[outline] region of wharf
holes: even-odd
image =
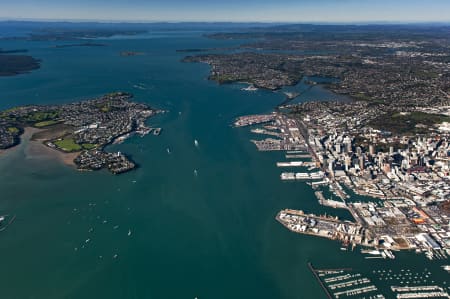
[[[305,214],[304,211],[300,210],[284,209],[285,210],[281,210],[277,215],[276,218],[279,222],[285,226],[286,226],[284,222],[280,219],[280,214],[283,213],[298,216],[306,217],[312,219],[316,219],[324,221],[327,221],[339,224],[340,224],[346,221],[341,221],[335,217],[318,215],[310,214]],[[313,235],[317,235],[315,234],[310,234]]]
[[[440,287],[436,285],[426,285],[424,286],[393,286],[391,287],[392,291],[399,292],[409,292],[424,291],[428,291],[437,290],[442,291],[444,290]]]
[[[237,118],[233,125],[235,126],[233,127],[244,127],[249,126],[266,123],[273,121],[277,115],[274,113],[271,114],[265,115],[252,115],[244,116]]]
[[[374,285],[369,285],[369,286],[346,290],[334,293],[334,294],[336,297],[337,298],[342,295],[349,296],[366,293],[378,290],[376,286]]]
[[[277,162],[277,167],[299,167],[303,166],[304,163],[301,161],[291,161],[289,162]]]
[[[285,155],[286,159],[290,159],[303,158],[309,158],[313,157],[309,154],[289,154]]]
[[[302,154],[306,153],[303,151],[295,150],[293,151],[288,151],[285,153],[290,154]]]
[[[251,129],[251,132],[256,134],[260,134],[273,136],[281,138],[282,136],[283,135],[277,132],[271,131],[263,129],[258,128],[256,129]]]
[[[330,207],[335,208],[348,209],[347,205],[343,202],[331,200],[327,200],[323,195],[322,191],[316,191],[315,194],[318,200],[321,205]]]
[[[324,177],[324,173],[319,171],[320,172],[310,173],[303,173],[297,172],[299,173],[283,172],[280,176],[281,180],[322,180]]]
[[[326,185],[330,183],[326,180],[321,180],[323,181],[319,181],[311,182],[311,186],[314,187],[321,185]]]
[[[450,295],[446,292],[421,292],[417,293],[413,292],[415,293],[403,293],[397,294],[397,296],[396,297],[400,299],[413,298],[450,298]]]
[[[326,295],[329,299],[333,299],[333,297],[324,284],[320,278],[310,262],[307,263],[308,267],[313,274],[316,279],[317,280],[324,291]]]

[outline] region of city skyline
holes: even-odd
[[[225,3],[217,1],[193,0],[186,1],[176,0],[163,1],[159,0],[150,1],[140,0],[133,0],[125,2],[120,0],[64,1],[48,0],[39,1],[31,0],[18,0],[18,1],[0,4],[0,18],[4,20],[45,20],[100,21],[162,22],[223,22],[284,22],[343,23],[372,22],[450,22],[450,2],[441,0],[423,1],[410,1],[402,0],[394,2],[383,0],[377,2],[348,0],[341,1],[325,0],[314,1],[308,0],[295,1],[291,0],[272,1],[268,0],[248,0],[243,5],[242,1],[232,0]]]

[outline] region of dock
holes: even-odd
[[[318,200],[319,204],[323,205],[324,206],[335,208],[348,209],[347,204],[346,206],[345,202],[338,201],[327,199],[324,197],[322,191],[316,191],[315,194]]]
[[[296,173],[284,172],[280,175],[281,180],[322,180],[324,177],[324,173],[320,171],[316,172],[310,173],[299,173],[301,172]]]
[[[311,158],[311,155],[307,154],[287,154],[285,155],[286,159],[290,159],[303,158]]]
[[[397,298],[450,298],[450,295],[443,288],[436,285],[425,285],[423,286],[392,286],[391,288],[393,292],[397,292],[396,297]]]
[[[278,162],[276,163],[277,167],[299,167],[303,166],[304,162],[302,161],[292,161],[288,162]]]
[[[308,267],[313,274],[316,279],[319,283],[322,288],[329,299],[333,299],[333,297],[324,284],[320,278],[310,262],[307,263]]]
[[[234,123],[234,127],[243,127],[266,123],[273,121],[277,115],[274,113],[271,114],[261,115],[253,115],[243,116],[236,119]]]

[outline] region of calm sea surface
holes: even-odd
[[[252,93],[241,91],[238,85],[221,86],[207,80],[209,69],[208,65],[180,63],[180,59],[187,53],[177,53],[176,49],[234,46],[240,41],[220,41],[203,38],[201,32],[160,32],[137,38],[115,38],[96,41],[106,43],[106,47],[54,48],[55,42],[0,41],[0,48],[8,49],[27,48],[33,56],[42,60],[42,68],[29,74],[0,78],[0,110],[19,105],[67,103],[116,91],[133,92],[136,100],[170,112],[151,119],[148,124],[164,128],[161,136],[134,137],[121,144],[107,149],[129,153],[141,166],[135,171],[117,177],[105,172],[81,173],[47,157],[30,154],[26,143],[0,157],[0,214],[18,215],[15,221],[6,231],[0,232],[0,298],[327,298],[305,264],[309,261],[318,267],[350,267],[378,283],[374,269],[410,269],[421,273],[426,268],[432,272],[435,281],[442,284],[450,278],[440,267],[440,262],[429,262],[424,256],[413,253],[400,253],[394,261],[365,259],[359,252],[343,252],[337,242],[294,234],[283,228],[274,218],[278,211],[285,208],[302,209],[308,212],[332,214],[351,219],[346,212],[320,207],[310,187],[303,183],[284,183],[279,178],[281,170],[274,164],[284,158],[282,153],[260,153],[248,140],[255,137],[248,129],[231,129],[230,124],[235,117],[245,114],[269,112],[284,99],[282,94],[263,91]],[[318,85],[304,94],[300,100],[330,99],[333,95]],[[144,56],[120,57],[120,51],[145,52]],[[378,284],[387,298],[391,295],[387,289],[393,282]],[[193,146],[196,138],[200,146]]]

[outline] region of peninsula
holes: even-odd
[[[438,105],[448,98],[450,93],[449,62],[449,51],[450,41],[447,26],[433,28],[408,26],[335,26],[313,25],[286,25],[252,31],[245,33],[220,33],[208,36],[217,39],[242,38],[259,40],[255,42],[241,45],[239,49],[218,54],[201,54],[184,57],[183,62],[201,62],[211,66],[209,79],[220,83],[247,82],[261,89],[276,90],[288,86],[296,85],[301,79],[315,77],[334,78],[325,86],[336,93],[346,95],[356,100],[372,101],[377,103],[396,102],[407,105],[426,102]]]
[[[79,170],[97,170],[105,168],[115,174],[126,172],[136,167],[135,163],[122,153],[109,153],[104,150],[107,145],[124,139],[132,134],[136,133],[142,136],[153,131],[144,124],[146,120],[160,111],[151,108],[145,104],[130,101],[132,94],[122,92],[116,92],[96,98],[74,103],[61,105],[32,105],[13,108],[0,112],[0,149],[6,149],[18,145],[25,128],[30,127],[38,128],[44,130],[35,134],[38,139],[44,140],[44,145],[55,150],[65,153],[78,153],[74,161]]]

